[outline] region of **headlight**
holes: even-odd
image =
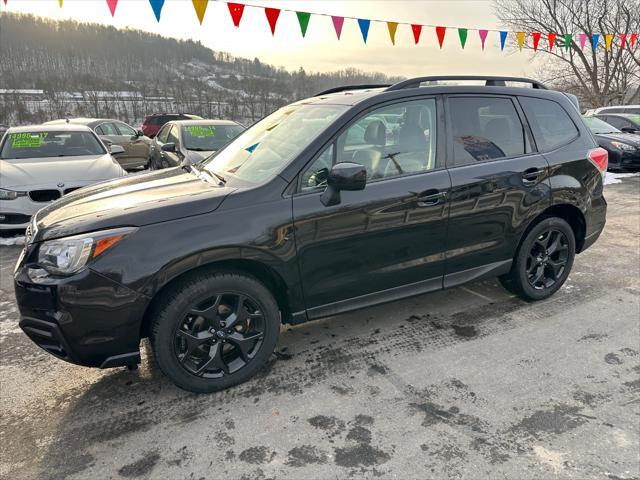
[[[27,196],[27,192],[16,191],[4,189],[0,189],[0,200],[13,200],[19,197]]]
[[[90,260],[94,259],[119,242],[128,235],[134,232],[137,228],[129,227],[101,231],[70,237],[42,242],[39,248],[37,264],[48,272],[57,275],[70,275],[83,269]]]
[[[634,146],[627,144],[615,141],[612,141],[611,144],[614,147],[624,151],[634,151],[636,148]]]

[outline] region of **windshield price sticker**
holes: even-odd
[[[49,134],[46,132],[35,133],[29,132],[25,133],[14,133],[10,134],[10,138],[12,143],[12,148],[36,148],[41,146]]]
[[[215,136],[215,126],[201,126],[197,125],[195,126],[187,126],[186,128],[191,136],[200,138],[211,137]]]

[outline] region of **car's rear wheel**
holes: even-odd
[[[541,300],[549,297],[559,290],[568,277],[575,257],[575,238],[573,230],[567,222],[560,218],[554,217],[548,217],[536,224],[528,233],[524,239],[516,255],[511,271],[506,275],[500,277],[500,281],[505,288],[527,300]]]
[[[189,391],[202,393],[220,390],[245,381],[255,374],[266,362],[275,347],[279,333],[280,321],[279,309],[270,291],[254,278],[237,273],[203,273],[178,282],[155,310],[151,334],[151,341],[155,356],[162,371],[178,386]]]

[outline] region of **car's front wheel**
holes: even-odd
[[[161,369],[175,384],[184,389],[200,393],[217,391],[245,381],[259,371],[275,348],[280,329],[280,316],[278,306],[269,290],[254,278],[238,273],[208,273],[204,272],[187,278],[174,285],[154,312],[154,319],[151,332],[151,342],[156,359]]]
[[[549,297],[559,290],[568,277],[575,257],[575,236],[571,227],[565,220],[555,217],[549,217],[542,220],[531,229],[523,240],[514,260],[511,270],[508,274],[500,277],[500,281],[505,288],[527,300],[541,300]]]

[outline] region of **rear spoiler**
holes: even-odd
[[[575,107],[578,112],[580,113],[580,108],[579,101],[576,95],[575,95],[568,93],[562,92],[571,102]]]

